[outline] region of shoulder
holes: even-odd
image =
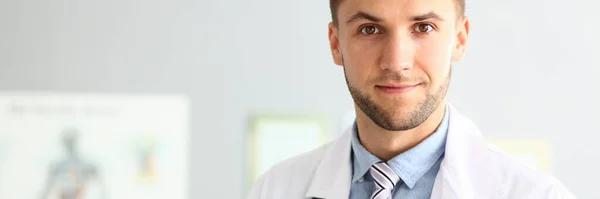
[[[307,190],[306,189],[312,179],[314,173],[331,144],[331,143],[297,156],[291,158],[278,163],[272,167],[259,178],[255,183],[248,194],[248,198],[254,199],[263,198],[275,198],[289,196],[303,196]],[[264,190],[269,188],[269,191]]]
[[[446,149],[446,153],[450,153],[452,160],[447,168],[454,169],[454,171],[458,171],[456,178],[471,179],[474,192],[486,198],[530,198],[534,199],[561,198],[575,198],[561,182],[551,175],[527,166],[523,163],[486,141],[476,124],[451,107],[451,122],[447,140],[447,148],[454,149],[451,151]]]
[[[509,198],[561,198],[575,198],[561,182],[553,176],[551,175],[530,167],[517,160],[498,148],[488,143],[487,145],[489,150],[490,158],[490,163],[495,165],[500,183],[500,187],[502,187],[501,194]]]

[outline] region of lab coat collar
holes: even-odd
[[[352,127],[350,127],[334,142],[332,144],[326,152],[320,164],[317,168],[305,197],[310,198],[337,199],[345,199],[349,198],[352,174],[351,161],[351,139]]]
[[[483,193],[494,193],[499,191],[491,184],[493,180],[482,180],[489,179],[481,176],[488,176],[493,179],[496,176],[491,176],[488,167],[490,167],[489,160],[488,149],[484,140],[477,127],[470,120],[463,116],[449,104],[450,117],[445,153],[445,157],[441,164],[440,170],[435,180],[431,198],[434,199],[449,199],[456,198],[465,199],[486,197]],[[352,129],[348,128],[337,140],[333,142],[326,152],[312,179],[305,197],[310,198],[341,199],[345,199],[349,198],[352,174],[351,155],[351,137]],[[475,185],[477,185],[477,190],[473,190]]]
[[[477,126],[470,120],[458,112],[454,107],[450,106],[450,118],[445,157],[442,161],[440,168],[434,184],[431,199],[461,199],[484,198],[493,198],[501,192],[500,188],[497,184],[498,180],[502,177],[497,171],[497,165],[491,162],[490,149]]]

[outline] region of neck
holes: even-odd
[[[357,107],[356,108],[357,124],[359,140],[364,147],[375,156],[382,160],[386,161],[416,146],[436,131],[443,119],[446,110],[446,103],[442,102],[427,119],[427,120],[417,127],[406,131],[389,131],[382,128],[376,124]]]

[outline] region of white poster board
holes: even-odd
[[[188,100],[181,96],[167,96],[64,94],[0,93],[0,198],[38,199],[43,198],[85,199],[89,198],[110,199],[130,198],[135,199],[162,199],[166,198],[187,199],[188,153],[187,143],[188,129]]]

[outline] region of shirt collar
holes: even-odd
[[[433,166],[442,156],[445,150],[446,134],[447,136],[449,117],[448,110],[446,109],[444,117],[438,129],[430,136],[414,147],[403,153],[398,155],[387,162],[388,164],[411,190],[418,180],[433,167]],[[352,147],[353,173],[352,182],[355,182],[362,178],[369,170],[372,165],[382,160],[373,155],[363,147],[358,138],[358,131],[356,121],[353,126],[352,139],[351,143]]]

